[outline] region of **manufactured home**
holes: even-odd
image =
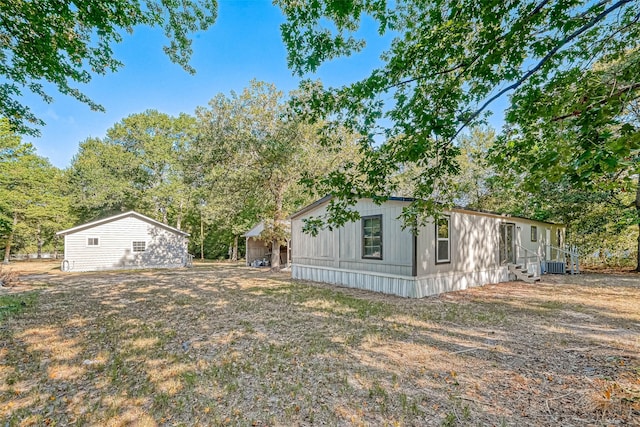
[[[64,238],[64,259],[62,263],[62,271],[88,271],[145,268],[173,268],[187,266],[192,261],[187,249],[187,233],[147,217],[134,211],[131,211],[81,225],[56,233]]]
[[[330,199],[330,195],[291,215],[292,227],[292,278],[329,283],[416,298],[492,283],[503,282],[518,278],[529,281],[538,279],[546,265],[556,258],[563,244],[565,229],[560,225],[505,215],[456,208],[444,212],[439,219],[419,228],[415,234],[399,220],[403,208],[411,203],[412,199],[392,197],[380,205],[369,199],[360,199],[354,207],[361,217],[358,221],[350,222],[339,228],[322,229],[316,237],[303,232],[304,220],[312,217],[323,218]]]

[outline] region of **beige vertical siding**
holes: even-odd
[[[470,272],[498,267],[499,254],[498,250],[499,238],[499,222],[494,218],[487,216],[467,214],[453,211],[448,214],[450,221],[450,262],[437,264],[435,251],[436,243],[435,225],[429,224],[420,228],[418,238],[418,277],[436,273],[459,272]]]
[[[316,237],[302,232],[303,220],[312,216],[318,217],[327,213],[323,206],[308,215],[297,218],[292,221],[293,264],[338,268],[350,270],[366,270],[385,274],[406,275],[411,275],[412,261],[412,237],[410,231],[402,229],[402,224],[399,218],[404,204],[400,202],[388,202],[380,206],[371,201],[361,200],[355,207],[362,216],[382,214],[382,240],[383,250],[382,259],[362,259],[362,228],[361,221],[351,222],[338,229],[330,230],[322,229]]]
[[[302,232],[303,220],[310,217],[323,217],[326,213],[325,206],[320,206],[292,220],[293,268],[292,273],[294,278],[332,283],[409,297],[420,297],[492,283],[510,280],[506,266],[499,264],[500,223],[511,223],[515,225],[515,240],[517,244],[539,255],[544,259],[546,248],[546,228],[551,229],[551,239],[554,246],[556,232],[560,227],[536,221],[462,210],[446,212],[450,219],[450,262],[437,264],[435,254],[436,236],[434,223],[430,223],[420,228],[417,240],[416,278],[412,276],[413,249],[413,237],[409,229],[402,229],[402,221],[398,219],[408,202],[389,201],[380,206],[369,200],[361,200],[354,206],[361,216],[382,215],[383,239],[383,256],[381,260],[362,259],[362,227],[360,221],[351,222],[336,230],[323,230],[315,237]],[[531,225],[538,226],[538,238],[536,242],[531,242]],[[518,249],[520,263],[526,252]],[[539,272],[539,265],[530,267],[532,271]]]
[[[451,252],[451,259],[449,263],[437,264],[435,254],[435,226],[431,224],[421,228],[418,238],[418,276],[440,273],[454,272],[465,273],[480,271],[494,270],[500,266],[499,259],[500,223],[506,223],[515,224],[515,243],[532,252],[528,253],[520,248],[515,248],[519,263],[523,263],[525,256],[534,253],[544,259],[546,247],[545,228],[552,228],[552,240],[554,234],[559,227],[537,221],[479,213],[471,213],[456,211],[448,212],[451,223],[451,234],[450,238]],[[538,238],[536,242],[531,241],[531,225],[538,226]],[[532,267],[531,271],[539,272],[539,265],[537,269]]]
[[[65,236],[65,260],[70,271],[86,271],[131,268],[159,268],[177,267],[186,265],[187,251],[187,241],[186,237],[156,225],[131,216],[98,225],[69,234]],[[146,250],[142,252],[132,252],[132,241],[146,241]],[[87,238],[99,238],[99,247],[87,246]]]

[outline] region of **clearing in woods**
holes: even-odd
[[[198,265],[193,269],[63,274],[45,262],[34,275],[22,272],[20,286],[0,289],[0,300],[21,309],[0,319],[0,419],[3,425],[127,425],[317,425],[640,425],[640,276],[633,274],[586,274],[578,276],[545,276],[541,284],[505,283],[418,300],[412,300],[326,285],[294,282],[289,276],[230,264]],[[37,263],[26,263],[12,268],[33,267]]]

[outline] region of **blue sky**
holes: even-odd
[[[288,92],[298,87],[299,78],[293,76],[286,64],[286,51],[281,38],[279,26],[284,20],[280,10],[268,0],[219,0],[218,20],[208,31],[194,34],[192,64],[198,72],[193,76],[169,60],[162,50],[166,40],[160,29],[137,27],[133,35],[126,35],[123,42],[115,46],[113,54],[125,64],[119,71],[103,76],[95,76],[90,84],[79,86],[80,90],[106,108],[106,113],[91,111],[87,105],[51,90],[54,102],[49,105],[36,96],[25,96],[25,101],[33,110],[35,114],[46,122],[39,138],[24,137],[25,142],[32,142],[37,148],[39,154],[48,158],[56,166],[62,168],[68,167],[81,142],[90,137],[104,137],[107,129],[129,115],[153,109],[172,115],[183,113],[193,114],[197,106],[205,106],[217,93],[241,92],[253,78],[274,84],[282,91]],[[338,86],[366,76],[375,67],[381,64],[379,56],[389,45],[390,37],[382,38],[377,35],[375,22],[364,21],[361,32],[367,41],[367,48],[357,55],[332,61],[323,65],[317,74],[305,77],[320,78],[326,86]]]
[[[281,38],[279,26],[284,19],[279,9],[266,0],[220,0],[218,20],[208,31],[194,34],[192,64],[198,72],[193,76],[169,60],[162,50],[165,39],[161,30],[141,27],[114,48],[115,56],[126,64],[118,72],[94,77],[90,84],[78,87],[88,96],[105,107],[106,113],[92,111],[84,104],[51,90],[55,102],[46,104],[34,95],[24,98],[35,114],[47,123],[41,130],[41,137],[24,137],[25,142],[32,142],[37,148],[39,154],[48,158],[56,167],[67,167],[77,152],[79,143],[89,137],[104,137],[107,129],[129,115],[152,108],[171,115],[177,115],[182,112],[192,114],[198,106],[205,106],[217,93],[241,92],[253,78],[275,84],[281,90],[287,92],[297,88],[299,79],[293,76],[286,64],[286,51]],[[379,55],[388,42],[377,37],[372,22],[369,29],[365,28],[369,45],[366,51],[350,58],[338,60],[324,66],[318,74],[310,77],[319,78],[328,86],[336,86],[367,75],[379,63]]]

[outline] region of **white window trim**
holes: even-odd
[[[131,249],[133,253],[139,253],[146,252],[148,245],[146,241],[142,240],[131,241]],[[134,247],[134,243],[144,243],[144,250],[140,251],[136,251]]]
[[[383,260],[383,225],[382,214],[363,216],[361,220],[362,240],[361,238],[362,246],[362,259],[375,260]],[[365,221],[371,219],[378,219],[380,222],[380,256],[365,255],[365,236],[364,232],[365,228]]]
[[[100,247],[100,240],[102,240],[98,237],[94,236],[89,237],[89,235],[86,239],[85,244],[86,242],[86,247],[92,247],[90,248],[96,247]],[[91,240],[92,239],[97,239],[98,244],[94,245],[89,244],[89,240]]]
[[[451,262],[451,217],[447,215],[446,216],[442,216],[437,220],[435,222],[435,239],[436,243],[435,248],[435,260],[436,264],[445,264]],[[448,238],[440,238],[438,235],[438,222],[442,219],[446,219],[447,221],[448,232],[447,233]],[[439,246],[439,241],[447,241],[447,255],[446,259],[440,259]]]

